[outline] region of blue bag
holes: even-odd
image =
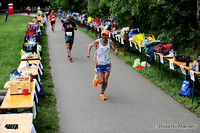
[[[139,29],[137,28],[133,28],[135,29],[131,29],[129,33],[129,38],[132,38],[132,36],[138,34],[139,33]]]
[[[41,81],[39,82],[40,88],[40,92],[38,92],[38,96],[44,96],[44,87]]]
[[[190,80],[184,80],[182,84],[181,89],[179,93],[180,96],[191,96],[192,94],[192,89],[194,88],[191,88],[192,81]]]

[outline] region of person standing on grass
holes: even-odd
[[[69,55],[67,55],[69,60],[71,61],[72,60],[71,53],[73,43],[74,39],[74,30],[78,30],[77,29],[76,25],[74,21],[71,21],[70,15],[69,14],[65,16],[67,17],[65,18],[66,20],[63,24],[63,26],[65,30],[65,39],[67,50],[67,54]]]
[[[50,16],[51,28],[54,33],[55,28],[56,14],[55,15],[54,10],[52,10]]]
[[[96,48],[95,57],[95,70],[96,72],[95,77],[93,81],[93,85],[96,87],[98,83],[101,84],[102,84],[101,89],[101,91],[100,96],[101,100],[107,100],[107,99],[104,95],[104,93],[107,87],[108,81],[109,76],[111,68],[110,50],[111,47],[113,51],[114,51],[117,56],[118,54],[118,49],[115,49],[115,46],[112,40],[110,39],[108,39],[109,33],[109,31],[107,30],[102,30],[101,34],[102,38],[96,40],[88,46],[88,50],[87,55],[88,59],[90,56],[90,52],[92,47],[94,47]]]
[[[5,22],[7,22],[8,18],[8,10],[6,10],[5,15],[6,17]]]
[[[27,6],[29,7],[25,8],[27,9],[28,18],[29,16],[31,11],[31,7]]]
[[[109,11],[110,17],[107,19],[110,20],[113,25],[117,31],[118,27],[118,23],[117,14],[113,14],[111,10],[110,13]]]

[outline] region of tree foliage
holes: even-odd
[[[107,19],[109,16],[109,11],[111,11],[118,16],[119,25],[120,27],[124,26],[128,26],[132,28],[139,28],[141,32],[148,33],[152,33],[159,39],[166,42],[172,43],[177,51],[183,49],[184,51],[186,47],[189,47],[191,53],[196,49],[200,48],[196,43],[197,39],[200,38],[200,34],[198,29],[196,17],[197,5],[196,1],[184,0],[110,0],[112,1],[106,0],[77,0],[73,1],[67,0],[48,0],[56,9],[60,6],[68,10],[82,13],[81,12],[86,5],[88,12],[88,16],[94,17],[96,16],[102,19]]]

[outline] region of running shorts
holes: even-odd
[[[65,42],[68,43],[73,44],[74,38],[74,36],[65,36]]]
[[[51,20],[51,25],[55,24],[55,20],[53,23]]]
[[[100,73],[105,72],[110,72],[110,64],[106,64],[108,65],[96,65],[96,71]]]

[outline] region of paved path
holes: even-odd
[[[47,30],[50,56],[50,62],[53,79],[55,86],[54,90],[57,100],[57,109],[59,112],[60,133],[170,133],[200,133],[200,119],[193,114],[159,88],[122,61],[116,55],[111,55],[112,63],[112,71],[110,75],[108,87],[105,93],[108,99],[107,101],[102,101],[99,99],[100,89],[100,85],[97,88],[93,87],[92,81],[95,73],[93,66],[93,58],[88,59],[86,58],[87,50],[87,46],[94,40],[81,31],[79,30],[75,31],[75,39],[72,52],[73,62],[69,62],[66,56],[66,48],[64,40],[64,33],[61,29],[61,23],[57,20],[55,32],[53,33],[50,28],[50,24],[48,21],[46,28]],[[194,126],[194,129],[178,129],[178,125],[187,126]],[[91,54],[92,56],[95,50],[93,49]],[[161,127],[157,129],[159,125]]]

